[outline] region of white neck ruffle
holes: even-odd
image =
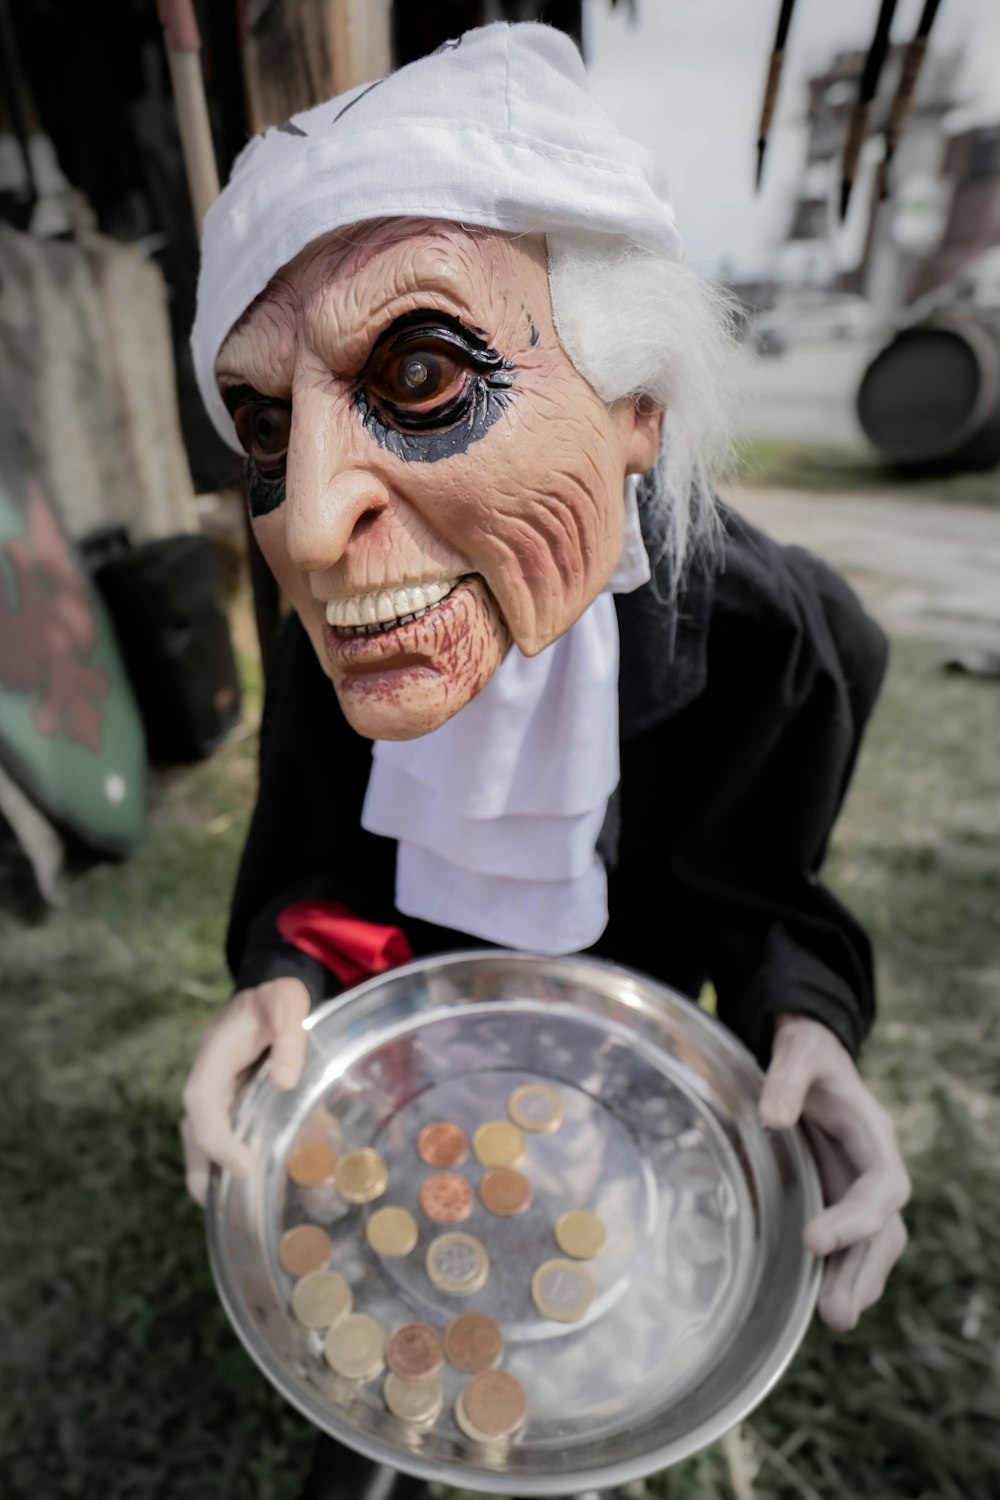
[[[625,487],[625,537],[621,559],[605,590],[562,637],[530,659],[513,647],[486,687],[445,725],[413,741],[376,741],[361,822],[366,831],[397,839],[396,902],[398,911],[502,945],[553,956],[590,947],[603,931],[608,919],[606,871],[595,847],[619,776],[618,727],[618,627],[612,592],[629,592],[650,579],[649,565],[639,526],[634,478]]]

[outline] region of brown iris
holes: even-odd
[[[247,454],[263,469],[274,466],[275,460],[280,459],[287,449],[290,435],[291,413],[290,407],[263,402],[243,404],[235,413],[234,421],[238,437]]]
[[[369,387],[375,395],[397,407],[419,407],[440,401],[454,394],[466,372],[466,367],[446,345],[428,343],[412,343],[393,351],[379,364],[369,382]]]

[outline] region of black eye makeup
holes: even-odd
[[[248,501],[251,514],[255,519],[267,514],[281,505],[285,497],[285,477],[286,457],[291,425],[291,402],[262,395],[247,385],[234,385],[222,390],[223,398],[233,418],[238,437],[247,455]]]
[[[432,309],[419,309],[399,317],[377,338],[353,398],[366,431],[384,448],[400,459],[433,462],[464,452],[498,420],[515,394],[515,368],[490,346],[480,330],[471,329],[451,315]]]

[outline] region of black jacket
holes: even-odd
[[[616,600],[621,640],[620,699],[621,780],[599,845],[609,871],[609,926],[590,952],[643,971],[692,996],[709,977],[717,990],[719,1016],[766,1064],[775,1010],[790,1009],[820,1018],[856,1056],[875,1011],[872,957],[865,931],[816,877],[886,665],[886,641],[846,584],[829,567],[799,548],[781,547],[726,508],[723,565],[693,567],[678,607],[664,603],[665,577]],[[226,949],[238,989],[286,974],[302,977],[316,1000],[340,988],[322,964],[286,944],[275,928],[276,913],[292,901],[320,895],[343,902],[364,919],[403,927],[416,956],[485,945],[465,934],[401,915],[394,906],[395,842],[360,828],[372,746],[349,728],[298,619],[284,624],[270,663],[261,735],[260,792],[237,880]]]

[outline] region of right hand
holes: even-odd
[[[206,1200],[210,1169],[213,1162],[241,1177],[248,1176],[254,1162],[250,1149],[234,1135],[229,1115],[243,1077],[268,1049],[271,1053],[271,1080],[278,1088],[291,1089],[298,1083],[303,1064],[307,1034],[302,1025],[310,1010],[310,995],[300,978],[284,977],[238,992],[205,1034],[183,1092],[185,1114],[181,1126],[188,1191],[202,1207]]]

